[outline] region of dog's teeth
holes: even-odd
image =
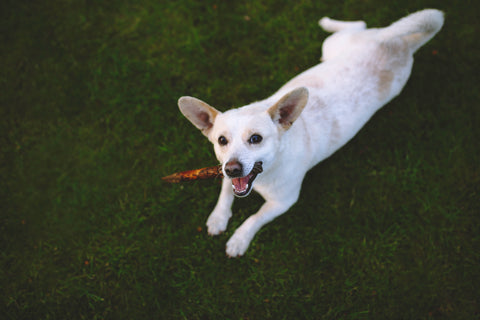
[[[246,184],[245,188],[242,190],[236,190],[238,189],[234,186],[236,185],[232,185],[233,189],[236,191],[243,191],[248,190],[249,186],[249,184]]]

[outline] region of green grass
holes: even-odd
[[[471,1],[288,1],[255,1],[234,4],[221,1],[55,1],[3,1],[1,6],[0,183],[0,313],[4,319],[434,319],[477,319],[480,315],[480,117],[478,81],[479,45],[478,5]],[[349,144],[312,170],[305,180],[299,203],[259,232],[243,259],[227,259],[224,244],[241,222],[262,204],[258,195],[236,202],[228,232],[213,239],[206,234],[204,224],[215,203],[220,186],[212,180],[172,186],[159,179],[172,172],[216,164],[210,143],[177,111],[176,100],[183,95],[194,95],[223,110],[266,97],[296,73],[317,63],[325,34],[316,24],[323,14],[342,19],[365,19],[370,26],[382,26],[423,7],[436,7],[447,12],[444,29],[417,53],[412,77],[400,96],[381,110]]]

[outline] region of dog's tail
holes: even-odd
[[[366,23],[363,21],[345,21],[335,20],[328,17],[322,17],[324,18],[320,19],[319,24],[325,31],[334,33],[334,32],[346,30],[362,30],[366,29]]]
[[[435,9],[424,9],[426,10],[419,11],[409,15],[395,22],[388,27],[381,29],[379,36],[381,40],[386,41],[399,37],[405,40],[408,44],[413,53],[432,38],[441,28],[443,26],[444,18],[443,12]]]

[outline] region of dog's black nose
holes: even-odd
[[[233,178],[237,177],[241,177],[243,172],[243,167],[241,163],[238,160],[234,159],[226,163],[225,168],[225,172],[229,177]]]

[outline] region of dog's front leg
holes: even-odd
[[[234,234],[227,243],[226,248],[226,252],[228,256],[233,257],[241,256],[244,254],[255,235],[260,229],[263,226],[285,212],[294,204],[296,200],[288,201],[289,200],[279,201],[269,201],[267,200],[256,214],[252,215],[236,230]]]
[[[213,235],[217,235],[225,231],[229,220],[232,215],[231,207],[234,199],[232,188],[231,180],[227,178],[224,178],[222,184],[222,188],[216,205],[214,209],[207,220],[208,233],[213,236]]]

